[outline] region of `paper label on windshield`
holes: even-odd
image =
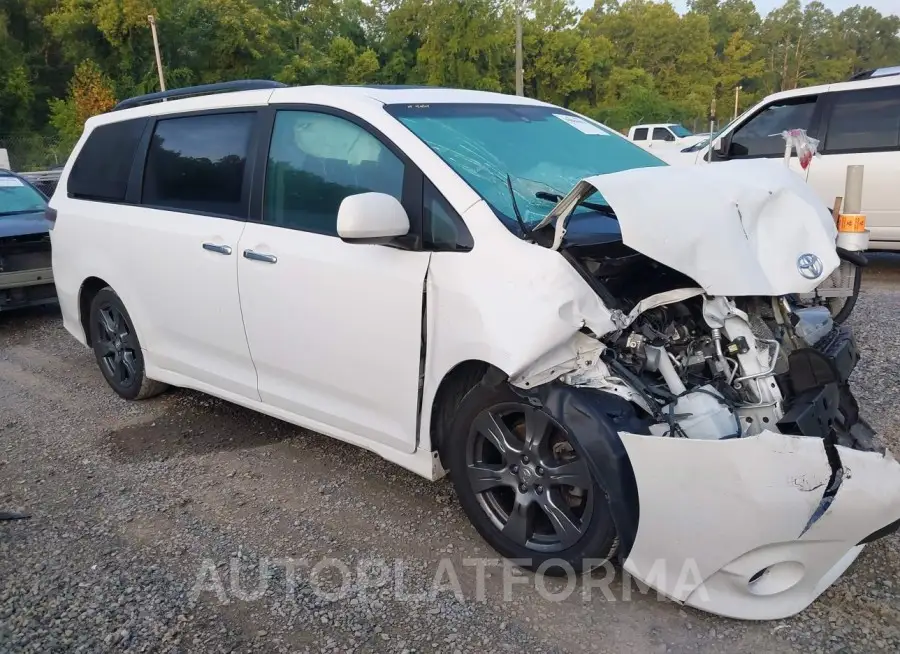
[[[0,177],[0,187],[20,187],[24,185],[20,179],[13,177]]]
[[[579,117],[561,114],[552,114],[557,118],[586,134],[607,136],[609,134],[601,128]]]

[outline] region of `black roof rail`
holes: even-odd
[[[890,66],[873,69],[865,70],[857,73],[851,76],[848,81],[855,81],[900,75],[900,66]]]
[[[172,99],[177,99],[219,93],[251,90],[283,88],[288,85],[270,80],[236,80],[226,82],[201,85],[168,90],[137,96],[123,100],[114,107],[113,111],[127,109]]]

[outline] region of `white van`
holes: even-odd
[[[789,129],[806,129],[809,136],[819,140],[819,154],[804,172],[795,156],[790,167],[804,177],[826,205],[831,207],[836,197],[843,196],[847,165],[865,166],[862,211],[867,217],[871,249],[900,250],[900,99],[900,66],[865,72],[846,82],[791,90],[770,95],[719,132],[713,142],[711,157],[713,162],[760,158],[782,158],[786,147],[780,133]],[[678,152],[668,151],[656,153],[670,164],[705,163],[710,159],[708,139]]]
[[[539,572],[585,571],[614,555],[630,574],[685,604],[739,618],[781,618],[804,609],[842,573],[866,544],[900,526],[900,464],[887,455],[860,413],[848,380],[859,357],[852,332],[824,312],[797,306],[792,295],[811,291],[838,266],[835,225],[828,211],[799,178],[767,162],[672,168],[604,125],[554,105],[522,97],[441,88],[303,87],[248,81],[139,97],[88,121],[51,201],[53,270],[64,327],[92,351],[106,383],[124,399],[146,399],[171,385],[192,388],[365,448],[430,480],[449,473],[461,505],[477,531],[501,554]]]

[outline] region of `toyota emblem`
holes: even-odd
[[[797,267],[800,274],[805,278],[812,280],[819,278],[823,271],[823,263],[819,257],[811,253],[805,253],[800,256],[797,261]]]

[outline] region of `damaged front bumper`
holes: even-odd
[[[623,564],[628,573],[673,599],[715,614],[744,619],[779,619],[803,610],[837,579],[859,554],[866,542],[896,529],[900,518],[900,465],[889,453],[863,452],[836,445],[842,481],[824,511],[820,511],[833,474],[824,439],[764,432],[752,437],[720,441],[661,438],[629,433],[619,433],[637,481],[641,517],[633,545]]]

